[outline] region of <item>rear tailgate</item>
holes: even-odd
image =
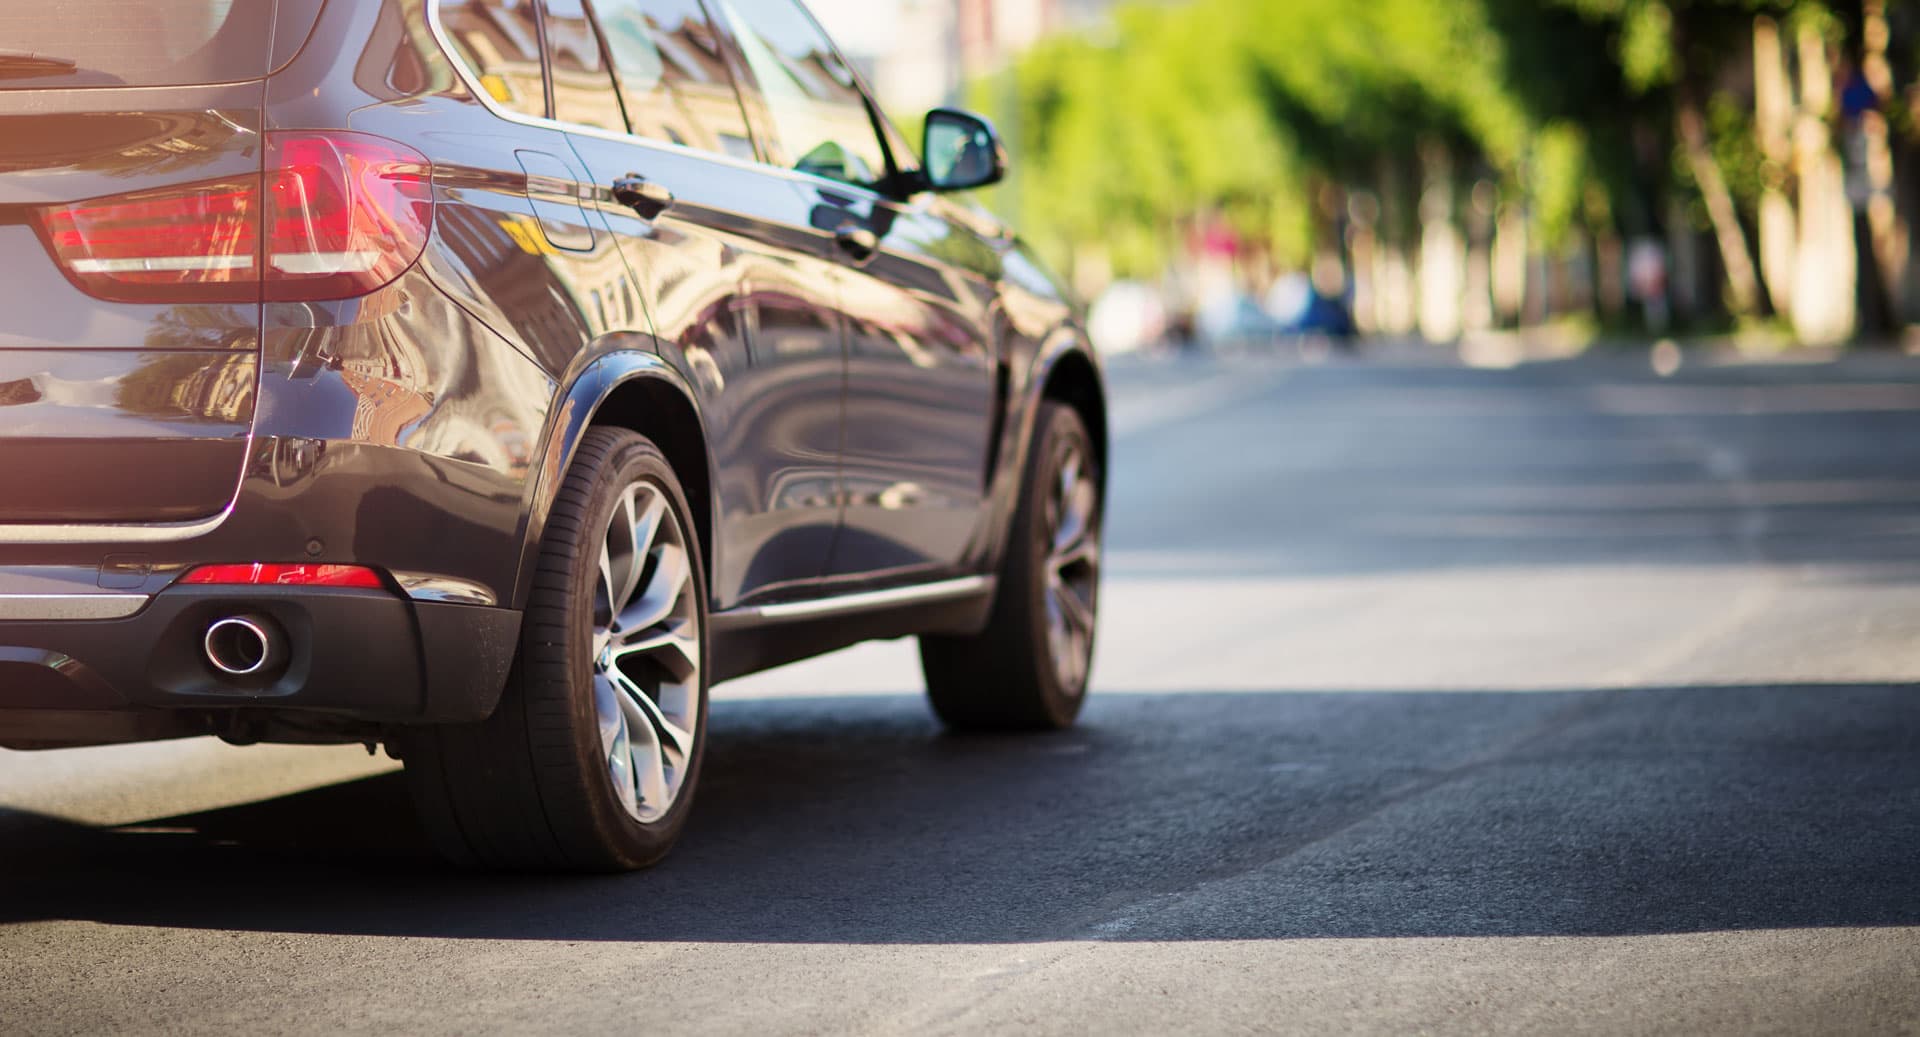
[[[276,0],[47,0],[0,13],[0,365],[0,524],[176,523],[216,516],[231,504],[242,473],[255,404],[261,313],[257,290],[210,293],[202,282],[255,259],[258,212],[219,210],[221,184],[258,186],[262,166],[261,79],[294,52],[317,11],[316,0],[280,0],[305,27],[274,29]],[[212,246],[182,230],[197,221],[219,230]]]
[[[83,110],[121,91],[0,92],[0,271],[0,437],[0,523],[180,522],[215,515],[228,506],[237,488],[253,414],[261,313],[259,302],[115,302],[92,296],[78,286],[43,241],[45,213],[73,203],[186,184],[260,175],[258,86],[172,90],[166,107],[149,98],[134,111],[107,114]],[[235,105],[250,95],[252,107]]]

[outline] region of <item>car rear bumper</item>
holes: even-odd
[[[521,614],[505,609],[416,600],[386,592],[323,588],[174,586],[138,604],[121,595],[41,596],[40,618],[29,618],[35,595],[0,596],[0,743],[25,746],[132,740],[219,729],[206,718],[248,711],[393,725],[476,722],[490,715],[500,696],[518,639]],[[284,636],[285,657],[265,672],[248,678],[223,675],[205,658],[205,632],[215,621],[234,616],[256,617]],[[130,603],[138,609],[120,619],[57,618],[123,612]]]

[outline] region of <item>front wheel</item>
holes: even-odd
[[[921,655],[931,706],[947,727],[962,731],[1060,730],[1072,726],[1086,698],[1094,646],[1100,573],[1103,512],[1098,460],[1084,422],[1074,408],[1048,400],[1042,403],[988,628],[974,637],[921,637]]]
[[[707,600],[700,547],[679,480],[658,449],[646,438],[624,429],[594,428],[584,437],[548,520],[510,682],[494,716],[480,724],[422,730],[406,746],[406,771],[424,824],[437,847],[454,862],[485,869],[606,872],[646,867],[667,854],[685,824],[704,756],[708,691],[706,647]]]

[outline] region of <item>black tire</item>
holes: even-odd
[[[1073,407],[1047,400],[1041,404],[989,623],[983,632],[972,637],[922,636],[921,659],[932,709],[947,727],[960,732],[1043,731],[1068,729],[1074,723],[1084,703],[1090,674],[1099,581],[1098,551],[1104,508],[1099,460],[1084,422]],[[1074,584],[1085,609],[1084,645],[1074,643],[1075,654],[1085,653],[1078,664],[1063,668],[1055,640],[1049,602],[1050,574],[1056,563],[1056,495],[1069,456],[1081,459],[1090,554],[1084,573],[1075,569]]]
[[[427,832],[441,853],[458,865],[482,870],[605,873],[648,867],[666,855],[682,831],[696,790],[705,749],[707,700],[707,596],[699,542],[681,484],[661,452],[648,439],[625,429],[593,428],[585,435],[553,507],[539,555],[517,655],[503,698],[492,718],[478,724],[419,729],[407,739],[403,752],[413,797]],[[698,631],[697,672],[679,688],[697,718],[678,790],[664,816],[644,822],[624,806],[609,764],[595,702],[595,611],[601,602],[600,553],[616,509],[637,485],[665,500],[681,530],[691,574],[691,617]]]

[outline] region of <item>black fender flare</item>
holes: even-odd
[[[1106,418],[1108,407],[1104,365],[1082,329],[1074,325],[1067,325],[1059,329],[1045,341],[1035,357],[1025,391],[1023,422],[1027,425],[1024,435],[1030,440],[1039,402],[1053,376],[1063,363],[1072,360],[1084,362],[1091,371],[1095,382],[1101,418],[1089,431],[1102,452],[1099,459],[1103,488],[1107,478],[1111,448],[1111,434]]]
[[[1002,562],[1018,503],[1020,488],[1036,431],[1039,406],[1051,378],[1064,362],[1071,360],[1083,361],[1093,370],[1104,414],[1106,400],[1103,367],[1082,330],[1069,322],[1061,325],[1039,343],[1026,366],[1025,377],[1016,381],[1010,402],[1010,419],[1003,434],[992,497],[995,503],[990,525],[991,537],[986,554],[986,571],[997,571]],[[1100,467],[1103,494],[1109,473],[1110,431],[1103,427],[1090,430],[1101,450]]]
[[[514,607],[523,608],[530,589],[534,561],[557,495],[581,442],[605,404],[620,389],[638,381],[650,380],[666,387],[683,399],[697,417],[701,415],[699,399],[684,376],[662,355],[649,349],[625,348],[597,354],[570,372],[563,391],[557,392],[539,468],[530,482],[522,536],[522,552],[514,589]],[[717,487],[710,447],[704,447],[708,487]],[[701,501],[715,516],[717,501]],[[713,559],[707,559],[708,572],[712,571]],[[701,417],[703,446],[705,422]]]

